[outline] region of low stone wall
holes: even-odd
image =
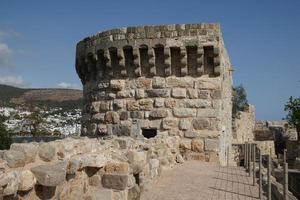
[[[129,137],[110,138],[106,140],[100,139],[82,138],[74,139],[70,138],[54,141],[47,143],[32,143],[12,144],[10,150],[0,152],[0,199],[50,199],[71,200],[77,199],[94,200],[99,199],[118,200],[123,200],[139,199],[140,192],[146,189],[149,182],[159,176],[163,171],[168,169],[178,163],[182,163],[186,159],[193,159],[205,161],[218,161],[218,156],[214,151],[204,153],[204,141],[199,139],[187,140],[181,140],[179,137],[160,135],[154,138],[135,140]]]

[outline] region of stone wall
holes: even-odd
[[[231,145],[231,104],[232,84],[231,65],[224,45],[220,28],[218,24],[186,24],[179,25],[131,27],[106,31],[85,39],[77,44],[76,55],[76,70],[83,84],[85,105],[83,110],[82,129],[82,136],[96,136],[115,135],[130,136],[136,138],[143,137],[143,130],[150,130],[158,133],[164,132],[171,136],[178,136],[186,140],[198,139],[203,143],[206,152],[218,152],[221,164],[225,164],[227,152]]]
[[[165,171],[188,159],[212,162],[218,162],[218,157],[216,153],[211,152],[205,153],[202,141],[195,139],[191,141],[182,140],[177,136],[168,136],[164,134],[159,134],[156,138],[146,139],[135,139],[128,137],[114,137],[108,140],[84,138],[75,139],[69,138],[46,143],[15,143],[11,145],[10,150],[0,152],[0,199],[55,199],[68,200],[81,199],[96,200],[100,199],[107,200],[135,200],[139,199],[140,193],[147,188],[148,183]]]
[[[253,105],[249,105],[249,109],[248,110],[244,112],[240,112],[240,116],[232,123],[234,123],[233,128],[233,143],[238,144],[242,144],[249,141],[252,142],[254,141],[254,137],[255,117],[255,108]]]

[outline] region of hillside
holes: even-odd
[[[55,107],[60,107],[64,109],[68,109],[81,108],[82,104],[82,91],[73,89],[60,89],[52,88],[54,89],[46,88],[45,89],[39,88],[34,89],[28,88],[19,88],[11,86],[3,85],[0,84],[0,105],[8,105],[13,106],[11,105],[31,104],[33,103],[40,106],[52,108]]]

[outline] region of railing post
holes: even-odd
[[[229,145],[227,148],[227,167],[229,167]]]
[[[288,198],[288,163],[286,161],[286,149],[284,149],[284,153],[283,168],[283,175],[284,179],[283,184],[283,194],[284,198],[282,199],[287,200]]]
[[[244,143],[243,153],[244,155],[244,164],[243,162],[244,165],[244,169],[246,166],[246,143]]]
[[[248,167],[248,144],[246,141],[245,146],[245,168],[247,171]]]
[[[260,148],[259,151],[259,199],[262,199],[262,156]]]
[[[252,165],[253,169],[253,186],[255,186],[256,180],[256,171],[255,167],[256,155],[256,146],[257,145],[253,144],[253,153],[252,151],[253,157],[253,167]]]
[[[248,167],[249,172],[249,176],[251,176],[251,172],[252,160],[252,155],[251,157],[252,153],[252,148],[253,144],[251,144],[253,143],[249,144],[249,169]]]
[[[268,166],[267,171],[268,183],[267,188],[268,186],[267,191],[267,196],[268,200],[271,200],[271,150],[270,148],[270,152],[268,156]]]

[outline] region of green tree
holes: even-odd
[[[44,135],[45,130],[44,129],[42,125],[46,122],[45,121],[42,115],[42,114],[39,109],[35,107],[36,108],[30,108],[31,113],[30,114],[25,116],[24,118],[24,122],[23,122],[29,129],[31,136],[32,134],[33,140],[34,140],[36,136],[40,135]]]
[[[4,116],[0,116],[0,150],[9,149],[12,142],[11,134],[7,131],[7,128],[4,123],[6,119]]]
[[[232,118],[235,119],[240,117],[240,112],[248,110],[249,106],[247,98],[247,95],[245,90],[242,84],[238,86],[233,88],[233,97],[232,114]]]
[[[295,128],[296,128],[298,135],[298,139],[299,141],[300,131],[300,98],[293,98],[291,95],[288,101],[285,105],[284,110],[285,111],[287,112],[286,120],[288,121],[289,125]]]

